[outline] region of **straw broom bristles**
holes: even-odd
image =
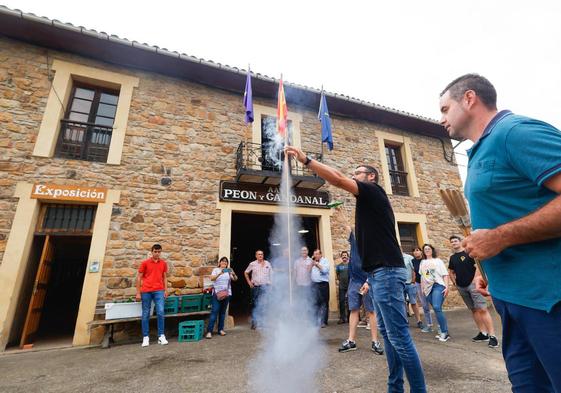
[[[471,223],[465,200],[459,191],[451,189],[439,189],[440,195],[455,221],[462,231],[464,236],[468,237],[471,233]],[[487,283],[487,277],[480,263],[479,259],[475,258],[476,264],[483,278]]]
[[[462,231],[465,237],[470,236],[472,227],[470,218],[465,201],[462,195],[458,190],[446,189],[439,189],[440,194],[445,204],[456,222]],[[486,283],[488,282],[487,277],[478,258],[474,258],[478,269]],[[490,304],[492,309],[497,313],[494,303],[491,300]]]

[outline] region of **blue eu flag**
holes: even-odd
[[[330,118],[325,96],[322,90],[322,92],[320,101],[320,105],[318,113],[318,118],[321,123],[322,139],[322,143],[327,141],[329,150],[333,150],[333,141]]]

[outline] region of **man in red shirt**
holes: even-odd
[[[142,299],[142,318],[141,322],[143,338],[142,347],[149,346],[149,323],[151,303],[154,301],[157,315],[158,337],[158,343],[164,346],[168,344],[164,332],[164,302],[167,295],[167,281],[166,274],[168,269],[166,261],[160,258],[162,247],[158,244],[154,244],[151,249],[152,257],[143,261],[139,267],[136,284],[137,291],[136,296],[137,301]]]

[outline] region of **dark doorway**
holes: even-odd
[[[47,290],[44,307],[39,326],[38,339],[55,336],[64,336],[73,335],[81,297],[84,278],[86,272],[88,255],[91,241],[91,237],[73,236],[58,236],[54,239],[54,254],[52,270]]]
[[[417,237],[417,224],[403,223],[398,223],[398,226],[400,238],[401,248],[404,253],[412,254],[414,248],[420,246]]]
[[[91,240],[91,236],[35,235],[27,273],[22,290],[21,307],[22,313],[16,318],[14,327],[17,332],[17,342],[21,341],[21,345],[47,341],[71,340],[74,334],[75,326],[81,298]],[[49,256],[47,261],[44,260],[48,248]],[[47,263],[48,268],[43,267]]]
[[[232,296],[229,313],[236,318],[236,323],[245,323],[250,312],[250,289],[244,277],[244,272],[250,262],[255,260],[255,251],[259,249],[264,251],[266,259],[270,258],[271,245],[269,243],[269,237],[274,224],[274,215],[262,214],[233,213],[231,232],[231,266],[239,278],[238,282],[232,282]],[[314,249],[319,247],[318,217],[299,216],[301,223],[301,238],[310,251],[310,256]],[[300,255],[297,250],[296,255]]]

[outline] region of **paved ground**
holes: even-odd
[[[260,337],[258,332],[250,330],[246,327],[236,327],[225,337],[219,337],[194,343],[179,343],[173,338],[168,346],[153,345],[141,349],[140,344],[115,346],[105,350],[100,348],[55,350],[18,354],[0,354],[0,392],[7,392],[215,392],[248,392],[246,364],[252,356],[251,348],[255,347]],[[500,349],[490,349],[484,344],[471,342],[475,329],[468,310],[447,311],[452,339],[445,343],[438,342],[432,334],[424,334],[413,328],[414,339],[420,352],[430,392],[479,393],[511,392]],[[375,355],[369,349],[369,332],[359,327],[358,341],[359,351],[341,354],[336,351],[340,343],[346,336],[347,325],[332,324],[319,332],[328,352],[327,365],[318,377],[319,392],[386,392],[385,382],[387,377],[385,357]]]

